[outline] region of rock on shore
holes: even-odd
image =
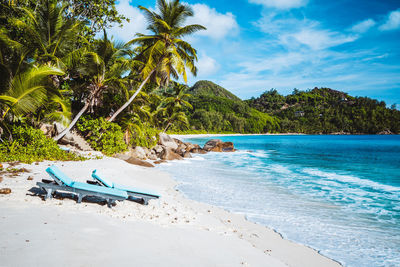
[[[170,160],[181,160],[185,158],[192,158],[192,153],[205,154],[209,152],[232,152],[236,151],[232,142],[224,142],[219,139],[212,139],[207,142],[202,149],[198,144],[193,144],[188,142],[184,142],[176,138],[172,138],[168,135],[164,133],[160,133],[159,137],[159,141],[157,145],[150,149],[138,146],[134,148],[130,148],[128,152],[116,154],[115,157],[122,159],[132,164],[148,167],[154,167],[153,163],[158,164]]]
[[[208,152],[212,151],[213,152],[233,152],[235,151],[234,146],[232,142],[223,142],[222,140],[218,139],[211,139],[204,145],[203,150],[207,151]]]

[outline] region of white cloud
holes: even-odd
[[[113,27],[108,30],[110,34],[116,37],[116,38],[125,42],[129,41],[134,38],[136,33],[147,33],[146,26],[147,28],[147,24],[144,16],[138,8],[131,6],[129,0],[120,0],[118,4],[116,4],[116,8],[119,13],[130,19],[130,22],[124,22],[122,28],[118,26]]]
[[[211,8],[204,4],[195,4],[190,6],[194,9],[194,16],[187,19],[186,24],[199,24],[205,26],[208,30],[203,30],[196,33],[195,35],[203,36],[207,36],[216,39],[221,39],[229,35],[235,35],[239,32],[239,27],[233,14],[229,12],[225,14],[218,13],[215,8]]]
[[[309,28],[305,28],[299,32],[282,36],[282,41],[289,45],[293,45],[293,41],[307,46],[314,50],[319,50],[331,47],[354,41],[359,37],[350,35],[345,35],[340,33],[327,30],[321,30]]]
[[[260,30],[270,35],[269,38],[270,42],[274,41],[276,45],[283,46],[288,49],[293,49],[297,50],[304,45],[313,50],[320,50],[350,42],[353,42],[360,37],[356,34],[347,34],[322,28],[319,22],[305,18],[299,19],[293,17],[289,17],[284,19],[279,16],[279,13],[273,12],[263,12],[262,17],[254,23]]]
[[[351,31],[358,33],[364,33],[366,32],[374,26],[376,25],[376,22],[372,19],[369,19],[362,21],[356,24],[351,27]]]
[[[216,39],[221,39],[230,35],[236,35],[239,31],[239,27],[233,14],[229,12],[225,14],[218,13],[215,8],[211,8],[204,4],[189,5],[194,9],[194,16],[188,18],[185,24],[199,24],[205,26],[208,30],[202,30],[195,33],[194,36],[207,36]],[[139,9],[130,5],[130,0],[121,0],[116,6],[118,12],[130,19],[130,22],[125,22],[122,27],[114,26],[109,30],[110,34],[125,42],[133,39],[136,33],[148,33],[147,28],[147,23],[144,15]],[[150,8],[150,10],[157,10],[154,8]]]
[[[256,73],[266,71],[271,71],[275,73],[282,71],[286,69],[291,68],[299,64],[309,60],[309,56],[302,53],[296,52],[291,52],[284,54],[279,54],[275,56],[259,59],[255,59],[251,61],[244,62],[239,64],[239,66],[244,68],[244,71],[251,73]]]
[[[392,12],[388,14],[386,21],[386,22],[379,27],[380,30],[383,31],[393,30],[400,29],[400,9],[393,11]]]
[[[220,67],[216,60],[204,54],[202,54],[199,58],[199,59],[196,65],[198,68],[198,76],[200,77],[208,75],[211,75],[216,73]]]
[[[304,6],[308,3],[308,0],[249,0],[250,3],[260,4],[266,7],[272,7],[274,8],[283,9],[298,8]]]
[[[373,55],[369,57],[365,57],[365,58],[361,60],[365,61],[370,61],[382,59],[389,57],[391,55],[388,53],[384,53],[386,54],[377,55]]]
[[[271,12],[266,12],[264,11],[261,18],[253,23],[257,28],[263,32],[270,34],[277,35],[281,34],[283,32],[294,32],[299,28],[309,24],[308,20],[301,20],[293,18],[288,17],[283,19],[281,18],[277,18],[279,13]]]

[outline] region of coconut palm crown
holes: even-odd
[[[144,13],[149,24],[147,29],[153,33],[149,35],[141,34],[137,34],[137,38],[132,39],[128,44],[137,45],[144,47],[143,51],[137,58],[143,62],[141,73],[144,80],[135,93],[121,108],[116,111],[110,119],[110,121],[114,120],[116,116],[130,104],[143,87],[144,84],[152,77],[156,82],[162,86],[167,86],[170,80],[171,76],[178,80],[181,75],[183,79],[187,83],[187,68],[195,76],[197,73],[197,69],[194,63],[197,61],[197,52],[190,44],[182,39],[184,37],[194,33],[200,30],[206,30],[204,26],[196,24],[188,25],[184,25],[185,20],[189,17],[193,16],[193,10],[186,4],[181,3],[179,0],[175,0],[168,2],[165,0],[157,0],[157,11],[152,11],[142,6],[138,6]]]

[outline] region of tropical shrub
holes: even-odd
[[[20,126],[15,126],[15,125],[10,128],[12,138],[6,141],[2,141],[0,144],[0,162],[7,162],[18,161],[26,163],[31,163],[37,161],[49,160],[53,161],[58,160],[64,161],[75,160],[84,160],[85,158],[74,154],[65,152],[58,147],[55,141],[45,136],[41,130],[26,125]]]
[[[101,117],[97,119],[93,119],[89,116],[82,118],[76,125],[78,130],[80,131],[91,146],[94,149],[102,152],[106,155],[112,155],[116,153],[121,152],[127,149],[127,146],[124,140],[124,135],[121,128],[118,124],[106,121],[105,119]]]
[[[131,137],[129,144],[134,147],[137,146],[145,147],[150,148],[154,147],[158,142],[159,133],[160,131],[155,128],[150,126],[151,125],[143,124],[139,125],[138,123],[138,126],[134,128]]]

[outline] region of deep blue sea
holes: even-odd
[[[232,153],[210,153],[203,155],[194,154],[193,159],[164,164],[157,168],[170,173],[179,183],[178,189],[189,198],[221,207],[233,212],[244,214],[250,220],[270,227],[282,234],[284,238],[312,247],[321,253],[348,266],[400,266],[400,136],[321,136],[307,135],[285,136],[231,136],[217,137],[225,141],[232,141],[239,151]],[[194,138],[184,140],[202,145],[211,138]]]

